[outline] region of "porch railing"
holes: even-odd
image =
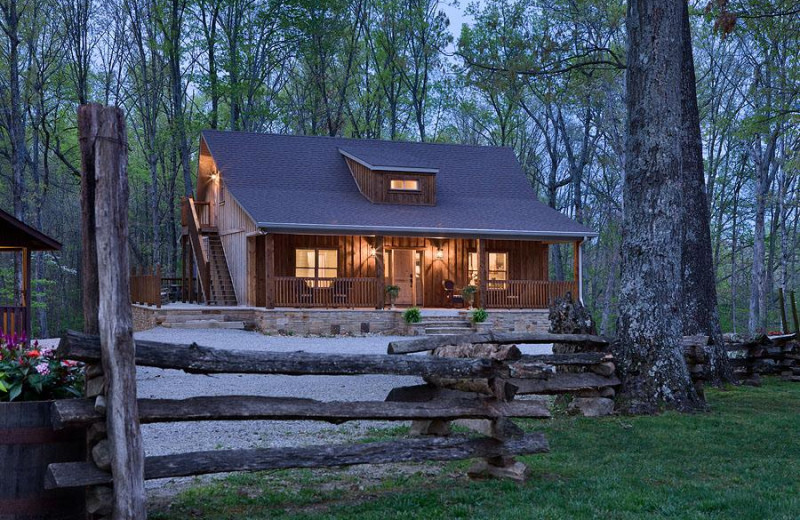
[[[486,308],[516,308],[525,309],[548,308],[550,304],[555,298],[564,296],[569,291],[577,296],[577,283],[573,281],[545,281],[515,280],[501,281],[491,280],[486,291],[485,300],[481,304]]]
[[[0,333],[7,335],[15,335],[19,336],[24,334],[28,337],[27,324],[27,308],[20,306],[0,306]]]
[[[375,307],[377,298],[378,280],[374,278],[319,278],[275,277],[275,305],[283,307],[325,307],[330,308]]]

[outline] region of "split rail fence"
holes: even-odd
[[[546,452],[549,444],[542,433],[524,433],[511,419],[551,417],[547,404],[534,400],[513,400],[518,391],[553,391],[552,363],[582,364],[602,362],[601,354],[579,354],[544,358],[523,356],[514,343],[566,341],[580,342],[606,341],[596,337],[543,334],[470,334],[470,346],[433,338],[435,356],[361,355],[238,351],[137,340],[135,359],[136,365],[179,370],[195,374],[363,375],[368,374],[421,376],[429,382],[425,385],[393,389],[386,401],[328,402],[297,398],[252,396],[208,396],[185,399],[137,399],[140,423],[222,420],[314,420],[338,424],[353,420],[414,421],[416,434],[444,435],[359,444],[196,452],[146,457],[144,467],[145,480],[223,472],[325,467],[398,462],[441,461],[477,458],[482,460],[469,471],[472,476],[485,475],[523,480],[527,469],[513,457]],[[56,401],[53,405],[54,428],[86,427],[90,459],[84,462],[50,464],[46,488],[88,487],[86,508],[94,515],[106,515],[112,508],[111,442],[106,437],[106,398],[99,337],[69,331],[57,349],[61,358],[87,362],[86,399]],[[436,428],[458,419],[481,436],[452,435]],[[423,351],[418,339],[389,345],[390,353]],[[619,382],[607,377],[603,383]],[[459,343],[464,336],[454,336]]]

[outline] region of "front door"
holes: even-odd
[[[413,305],[416,300],[415,295],[416,284],[415,281],[415,260],[416,252],[413,250],[393,249],[392,254],[392,262],[393,284],[399,287],[400,291],[395,303],[401,305]]]

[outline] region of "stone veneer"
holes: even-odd
[[[402,310],[340,309],[270,309],[246,307],[229,307],[223,308],[200,306],[171,308],[167,305],[160,308],[137,305],[132,305],[134,331],[146,330],[161,325],[203,320],[240,321],[265,333],[304,335],[360,335],[369,333],[407,335],[424,334],[424,324],[406,324],[402,318]],[[487,322],[474,325],[475,331],[482,332],[490,330],[504,332],[547,332],[549,325],[548,310],[489,310]],[[468,319],[468,313],[460,312],[457,317]],[[423,308],[423,321],[426,316]]]

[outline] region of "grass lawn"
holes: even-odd
[[[544,431],[551,445],[551,453],[520,458],[532,469],[531,478],[524,484],[499,481],[471,481],[463,475],[470,462],[361,467],[337,470],[298,470],[253,474],[239,474],[185,491],[169,505],[156,506],[149,516],[155,519],[213,518],[218,519],[314,518],[421,519],[481,518],[614,519],[643,518],[800,519],[800,385],[767,378],[762,388],[744,387],[706,393],[713,412],[691,416],[667,413],[657,417],[625,417],[596,419],[561,417],[548,421],[521,422],[528,431]],[[401,435],[406,429],[376,432],[377,437]]]

